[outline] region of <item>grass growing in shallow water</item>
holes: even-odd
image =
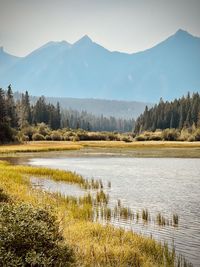
[[[58,194],[49,193],[41,190],[32,188],[29,177],[32,175],[45,176],[54,179],[79,184],[80,186],[84,185],[84,179],[72,173],[54,170],[50,170],[45,168],[38,168],[19,166],[12,166],[5,162],[0,162],[0,177],[1,187],[5,193],[9,195],[13,202],[30,204],[34,206],[50,210],[56,217],[64,236],[66,243],[74,249],[76,260],[76,266],[103,266],[133,266],[137,267],[141,266],[148,267],[168,266],[171,267],[175,266],[175,253],[170,251],[167,245],[163,246],[159,243],[149,238],[146,238],[129,231],[118,229],[110,225],[104,226],[98,223],[93,223],[93,210],[94,208],[92,203],[97,196],[93,196],[89,194],[81,198],[71,197],[64,197]],[[104,191],[97,191],[98,197],[101,204],[105,205],[107,199]],[[111,210],[104,205],[107,218],[111,217]]]

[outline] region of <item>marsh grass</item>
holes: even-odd
[[[174,226],[178,226],[179,221],[179,217],[178,214],[173,214],[173,224]]]
[[[164,216],[160,213],[158,213],[156,219],[158,225],[161,226],[165,226],[166,224],[166,220]]]
[[[147,209],[143,209],[142,212],[142,218],[144,222],[148,222],[150,219],[150,215],[148,210]]]
[[[41,179],[45,176],[58,181],[61,180],[67,182],[74,182],[80,185],[84,184],[84,179],[76,174],[43,168],[38,168],[19,166],[13,166],[5,162],[0,162],[0,175],[1,187],[5,193],[13,202],[20,203],[25,203],[48,210],[56,216],[65,239],[68,245],[74,249],[76,258],[76,266],[104,266],[117,266],[154,267],[175,266],[175,252],[170,250],[167,245],[164,246],[150,238],[144,237],[130,231],[126,231],[122,229],[118,229],[108,223],[104,226],[94,221],[94,214],[104,217],[107,221],[111,220],[112,215],[114,211],[107,206],[108,199],[106,194],[100,188],[94,195],[89,193],[82,197],[66,196],[65,197],[57,193],[52,193],[46,192],[40,189],[36,189],[31,186],[30,176],[37,174]],[[125,208],[119,202],[116,206],[117,210],[122,209],[125,216],[131,214],[130,210]],[[98,197],[99,205],[94,206],[93,203]],[[190,266],[188,265],[178,265],[181,266]]]
[[[14,172],[24,174],[35,176],[38,176],[42,178],[49,178],[56,181],[61,181],[79,185],[81,187],[85,189],[95,189],[102,188],[102,181],[100,180],[94,181],[94,179],[90,180],[83,178],[81,175],[68,171],[48,169],[48,168],[26,166],[14,165],[9,165],[9,163],[5,163],[5,168],[8,168]]]
[[[83,148],[93,148],[91,147],[100,148],[113,148],[118,149],[116,148],[125,149],[155,149],[170,148],[168,149],[175,148],[182,148],[186,149],[187,148],[196,149],[200,148],[200,142],[193,142],[171,141],[139,141],[141,142],[136,141],[128,143],[121,141],[82,141],[78,142],[62,141],[32,141],[20,144],[16,144],[0,145],[0,154],[5,154],[23,152],[23,153],[28,152],[60,151],[69,150],[79,150]]]
[[[29,142],[21,144],[14,144],[4,145],[0,145],[0,154],[14,153],[23,152],[23,153],[28,152],[42,152],[55,151],[74,150],[78,150],[82,148],[82,147],[80,144],[72,142],[67,142],[59,141],[61,142],[52,141],[50,142],[46,141],[36,142],[32,141],[34,142]]]

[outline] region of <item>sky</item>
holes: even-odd
[[[0,46],[3,46],[5,51],[16,56],[24,56],[41,46],[50,41],[60,41],[65,40],[71,43],[75,42],[83,36],[87,35],[95,42],[112,51],[120,51],[130,53],[141,51],[149,48],[162,41],[176,32],[180,28],[185,30],[196,36],[200,36],[200,0],[0,0]]]

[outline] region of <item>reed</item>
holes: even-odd
[[[173,224],[174,226],[178,226],[179,221],[179,217],[178,214],[173,214]]]
[[[0,162],[0,181],[2,190],[7,194],[12,201],[18,203],[24,203],[50,210],[57,218],[60,228],[63,232],[65,242],[74,249],[76,260],[76,267],[80,266],[84,267],[88,266],[108,266],[110,267],[119,266],[123,267],[128,266],[155,267],[174,266],[175,262],[175,257],[173,252],[169,250],[168,245],[164,246],[152,239],[138,235],[130,231],[126,231],[122,229],[118,229],[110,225],[103,225],[93,222],[94,213],[105,214],[110,221],[113,212],[104,204],[101,209],[93,206],[93,201],[96,195],[88,194],[81,198],[72,197],[68,196],[64,197],[59,194],[45,192],[40,189],[32,188],[30,180],[30,176],[32,176],[32,169],[30,172],[22,166],[17,168],[4,162]],[[101,195],[100,199],[106,199],[100,191],[97,192]],[[74,180],[77,180],[76,174],[72,174]],[[48,170],[45,176],[49,176]],[[44,174],[44,168],[41,172]],[[67,178],[65,181],[68,182]],[[43,176],[38,176],[42,178]]]
[[[166,224],[166,220],[164,216],[160,213],[158,213],[156,217],[156,221],[159,226],[165,226]]]
[[[148,222],[149,218],[150,220],[150,215],[148,210],[147,209],[143,209],[142,212],[142,217],[143,221]]]
[[[111,183],[112,182],[108,181],[108,188],[111,188]]]
[[[96,189],[101,188],[101,181],[97,181],[85,179],[80,175],[75,173],[76,172],[65,171],[61,170],[44,168],[40,167],[41,168],[28,166],[13,165],[9,165],[9,163],[8,162],[5,166],[5,167],[14,172],[24,174],[35,176],[38,176],[42,178],[48,178],[56,181],[60,181],[81,185],[79,186],[85,189]]]

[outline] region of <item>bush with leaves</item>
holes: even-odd
[[[20,204],[20,205],[4,203],[0,203],[0,266],[14,266],[31,266],[35,267],[44,266],[70,266],[73,261],[73,252],[68,246],[63,243],[63,239],[54,216],[45,210],[44,209],[36,208],[30,205]]]

